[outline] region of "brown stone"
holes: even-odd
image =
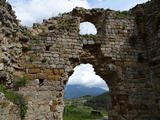
[[[48,80],[54,81],[55,80],[55,76],[53,75],[48,75]]]
[[[44,73],[38,73],[36,76],[36,78],[41,79],[46,79],[47,77],[48,76]]]
[[[122,35],[125,37],[129,37],[129,34],[125,33]]]
[[[53,70],[54,74],[59,74],[59,69],[55,69]]]
[[[69,49],[73,49],[75,47],[73,46],[68,46]]]
[[[29,64],[25,64],[25,67],[26,69],[33,68],[33,65]]]
[[[125,35],[122,34],[118,34],[119,37],[123,37]]]
[[[40,73],[40,69],[39,68],[35,68],[33,69],[29,69],[29,73]]]
[[[61,75],[62,74],[65,72],[64,69],[60,69],[59,71]]]
[[[45,73],[49,75],[53,74],[52,70],[50,69],[44,69],[44,73]]]
[[[36,61],[40,61],[40,57],[37,57],[36,55],[35,60]]]
[[[61,79],[62,78],[58,75],[56,75],[55,78],[56,81],[60,81]]]
[[[115,42],[117,40],[113,38],[109,38],[110,43],[111,42]]]
[[[34,80],[34,74],[25,74],[24,77],[28,80]]]

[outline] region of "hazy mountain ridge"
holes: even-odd
[[[76,98],[88,95],[96,96],[101,94],[107,91],[103,89],[98,87],[88,87],[80,85],[67,85],[64,92],[64,99],[69,99]]]

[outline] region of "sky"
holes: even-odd
[[[135,6],[135,5],[149,1],[150,0],[7,0],[12,6],[13,10],[15,10],[17,18],[20,20],[22,25],[31,27],[33,23],[41,23],[43,19],[47,19],[51,17],[56,16],[60,13],[68,12],[72,10],[73,8],[78,7],[83,7],[88,9],[93,8],[100,8],[116,10],[121,10],[119,11],[127,10]],[[105,83],[99,76],[95,75],[94,68],[89,64],[83,65],[85,64],[81,64],[81,65],[74,68],[74,73],[69,79],[68,85],[69,84],[79,84],[91,87],[99,87],[104,88],[108,90],[108,88]],[[95,27],[93,24],[85,22],[80,24],[80,34],[96,34],[97,32]]]
[[[83,85],[89,87],[100,87],[100,88],[108,90],[108,87],[104,80],[99,76],[95,74],[93,66],[90,64],[80,64],[80,65],[75,67],[74,69],[74,73],[72,75],[69,79],[69,80],[68,84],[75,85],[73,84],[78,84]]]

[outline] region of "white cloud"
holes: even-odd
[[[54,0],[9,0],[10,4],[11,2],[12,6],[14,6],[13,8],[16,12],[17,17],[22,21],[22,25],[24,25],[33,26],[31,25],[35,22],[42,22],[43,19],[46,19],[53,16],[57,16],[60,13],[68,12],[70,11],[77,6],[79,7],[90,8],[89,4],[88,4],[87,0]]]
[[[132,8],[138,4],[144,3],[148,1],[151,1],[149,0],[130,0],[130,3],[127,3],[129,4],[125,6],[125,9],[131,9]]]
[[[72,10],[73,8],[77,6],[79,7],[90,8],[95,8],[93,7],[100,8],[108,8],[116,10],[121,10],[128,9],[135,6],[136,4],[141,3],[148,1],[149,0],[115,0],[117,1],[109,0],[6,0],[8,1],[12,4],[13,8],[16,12],[17,17],[22,21],[21,24],[23,25],[32,26],[33,23],[38,22],[42,22],[43,19],[48,19],[49,17],[56,16],[60,13],[68,12]]]
[[[138,4],[140,4],[148,1],[150,0],[88,0],[90,1],[90,5],[94,8],[103,8],[107,9],[107,8],[115,10],[127,10],[133,7]]]
[[[95,26],[93,26],[95,25],[89,22],[82,22],[84,23],[80,23],[80,34],[84,35],[85,34],[93,34],[93,35],[97,34],[97,30]]]
[[[84,85],[90,87],[100,87],[108,90],[108,88],[104,80],[99,76],[95,74],[93,66],[89,64],[82,64],[74,68],[74,72],[72,76],[69,79],[68,84],[75,85],[73,84],[77,84]]]

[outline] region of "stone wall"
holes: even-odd
[[[0,119],[3,120],[20,120],[20,111],[18,107],[11,102],[6,99],[4,94],[2,93],[0,93]]]
[[[28,106],[27,112],[25,120],[33,120],[37,119],[42,120],[62,120],[62,116],[64,104],[63,102],[64,88],[70,76],[72,75],[74,67],[82,63],[89,63],[93,65],[97,74],[101,76],[106,82],[109,87],[111,99],[109,114],[109,120],[158,120],[160,117],[158,113],[160,112],[159,99],[159,76],[158,72],[159,68],[159,56],[158,52],[159,38],[159,34],[158,29],[154,36],[148,36],[147,30],[151,30],[152,34],[151,23],[147,25],[148,21],[142,18],[146,17],[147,5],[155,2],[157,0],[152,0],[152,2],[138,6],[127,12],[123,12],[100,9],[93,9],[89,10],[82,8],[75,8],[71,13],[65,13],[58,17],[54,17],[47,20],[44,20],[42,24],[34,24],[32,29],[19,26],[17,21],[17,31],[10,31],[11,35],[8,37],[2,31],[0,35],[5,35],[4,43],[7,42],[7,37],[10,41],[10,45],[14,43],[15,47],[8,48],[9,44],[5,44],[6,50],[9,56],[10,64],[6,64],[5,61],[0,62],[2,67],[4,66],[13,68],[13,73],[8,72],[6,68],[1,70],[0,74],[5,73],[13,77],[2,77],[0,82],[12,88],[12,83],[19,77],[23,76],[28,80],[25,86],[20,88],[17,92],[23,94]],[[90,22],[94,24],[98,30],[97,35],[79,35],[79,26],[81,22]],[[2,41],[1,46],[2,50],[1,54],[4,54]],[[12,55],[9,51],[14,52],[15,50],[17,54]],[[2,8],[6,8],[6,4],[4,1]],[[10,24],[13,25],[11,30],[14,30],[14,23]],[[15,62],[11,59],[16,59],[17,58],[19,60]],[[12,41],[13,37],[17,42]],[[5,26],[6,31],[8,27]],[[159,7],[156,8],[157,12]],[[16,63],[19,67],[15,66]]]

